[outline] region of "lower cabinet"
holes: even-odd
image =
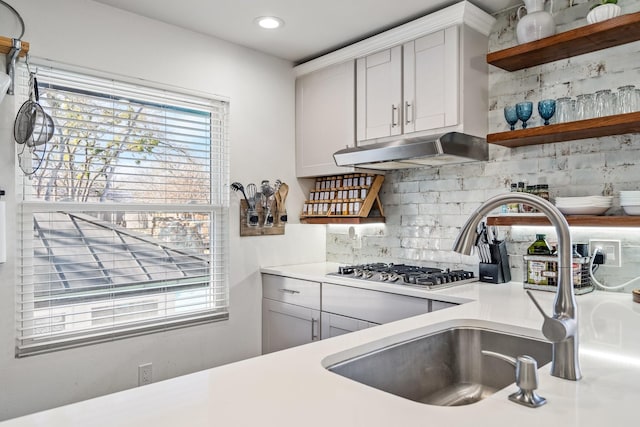
[[[432,300],[425,298],[421,298],[367,289],[323,283],[322,288],[322,311],[345,316],[378,324],[383,324],[432,311]]]
[[[370,327],[457,305],[453,303],[348,286],[317,282],[263,273],[262,328],[262,350],[264,354],[364,329]]]
[[[329,338],[364,329],[378,325],[377,323],[370,322],[349,317],[323,312],[321,312],[321,339]]]
[[[304,344],[320,339],[320,311],[304,307],[263,298],[262,311],[263,332],[262,341],[262,346],[263,354],[269,353]]]
[[[308,343],[320,339],[320,303],[321,283],[268,274],[262,274],[262,287],[263,291],[262,310],[262,353],[264,354]]]

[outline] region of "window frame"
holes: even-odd
[[[210,174],[209,204],[190,205],[183,203],[99,203],[58,202],[27,200],[23,190],[27,177],[23,175],[17,164],[18,238],[19,255],[17,265],[18,273],[16,307],[16,358],[102,342],[228,319],[229,295],[228,275],[229,261],[229,241],[228,237],[229,195],[227,190],[229,181],[229,99],[221,97],[107,73],[97,73],[90,70],[60,66],[54,63],[47,62],[38,64],[38,74],[59,72],[65,75],[77,74],[81,80],[84,76],[89,81],[110,81],[119,89],[131,89],[139,94],[151,93],[155,98],[160,93],[166,94],[167,101],[174,99],[182,105],[193,103],[193,108],[214,111],[220,118],[220,130],[214,133],[212,121],[209,126],[211,136],[209,160]],[[89,328],[69,333],[55,334],[51,325],[41,329],[41,333],[50,337],[26,338],[22,331],[35,330],[33,315],[36,309],[25,304],[24,296],[30,284],[22,281],[26,268],[23,261],[30,258],[22,253],[31,250],[29,234],[35,239],[27,224],[33,223],[36,211],[61,211],[66,213],[87,211],[108,212],[198,212],[209,216],[209,278],[204,299],[212,298],[211,308],[182,315],[175,314],[150,320],[140,319],[125,327],[114,325],[104,328]],[[26,67],[21,66],[16,74],[18,78],[17,93],[27,100],[29,75]],[[115,297],[105,301],[95,301],[98,306],[110,303],[115,318],[117,309],[113,304],[120,299]],[[177,292],[160,292],[150,297],[164,298],[177,296]],[[150,298],[143,294],[139,299]]]

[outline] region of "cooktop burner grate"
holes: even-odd
[[[339,267],[338,272],[329,274],[348,278],[352,278],[371,281],[392,283],[400,285],[414,286],[431,289],[438,289],[477,281],[473,272],[464,270],[454,270],[425,267],[402,264],[371,263],[365,264],[343,266]]]

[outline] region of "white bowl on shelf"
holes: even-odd
[[[621,12],[621,8],[617,4],[607,3],[608,4],[603,4],[593,8],[587,15],[587,21],[591,24],[604,21],[610,19],[620,16]]]
[[[640,204],[635,204],[637,205],[629,205],[625,206],[623,205],[622,207],[624,211],[627,215],[640,215]]]

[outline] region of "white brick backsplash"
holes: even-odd
[[[452,252],[451,248],[460,228],[475,209],[490,196],[509,191],[509,183],[521,181],[531,184],[549,184],[551,197],[613,194],[614,206],[608,213],[621,213],[618,194],[619,190],[640,190],[640,134],[632,134],[515,148],[511,149],[495,145],[489,146],[489,161],[401,170],[388,172],[380,196],[385,207],[386,225],[372,228],[356,226],[362,238],[362,249],[354,249],[345,229],[327,227],[327,260],[344,263],[367,262],[400,262],[444,268],[465,268],[478,272],[478,255],[464,256]],[[489,132],[501,132],[509,130],[503,115],[503,107],[526,99],[536,103],[542,99],[590,93],[606,88],[616,91],[619,86],[626,84],[640,85],[640,41],[510,73],[489,65],[489,110],[487,114]],[[609,285],[620,284],[640,275],[640,230],[633,228],[577,228],[571,229],[573,242],[586,242],[590,239],[621,239],[623,268],[600,268],[596,275],[599,281]],[[539,232],[545,233],[550,241],[557,241],[553,227],[498,227],[499,236],[506,239],[513,281],[523,278],[523,254]],[[516,45],[515,32],[516,23],[515,8],[495,16],[497,20],[489,40],[488,51],[495,51]],[[568,8],[568,0],[554,0],[554,17],[559,32],[586,25],[585,17],[590,4],[586,3]],[[625,14],[640,11],[640,0],[625,0],[619,3]],[[534,114],[530,122],[532,126],[542,123],[534,104]],[[626,292],[640,286],[638,282],[625,288]]]
[[[457,178],[455,179],[439,179],[420,181],[419,184],[419,192],[434,191],[452,191],[461,190],[463,186],[463,178]]]

